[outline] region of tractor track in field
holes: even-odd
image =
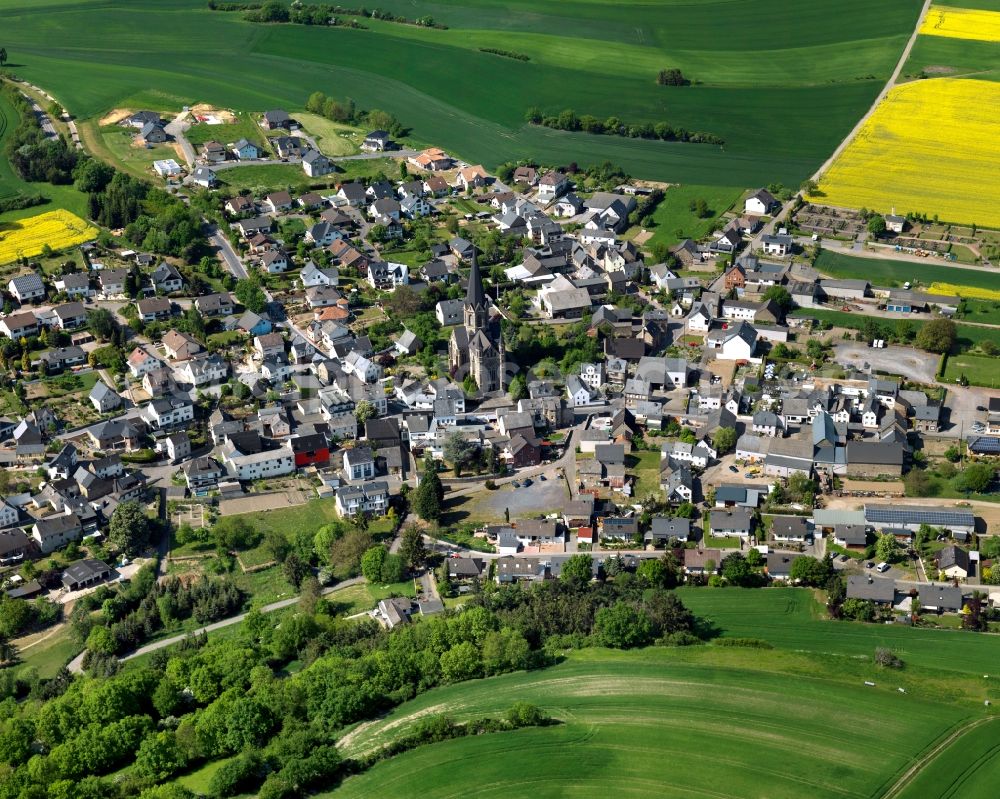
[[[970,731],[991,722],[997,721],[995,717],[989,717],[976,720],[970,723],[957,728],[936,744],[910,766],[878,799],[894,799],[899,796],[906,787],[929,765],[946,749],[957,740]]]

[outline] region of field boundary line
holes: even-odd
[[[988,723],[998,721],[997,717],[989,717],[979,719],[953,730],[953,731],[933,746],[907,769],[885,792],[880,795],[878,799],[895,799],[923,770],[927,766],[949,746],[968,732]]]

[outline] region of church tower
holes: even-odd
[[[464,325],[468,332],[470,339],[477,331],[486,329],[489,319],[488,307],[476,255],[474,250],[472,258],[472,263],[464,307]]]

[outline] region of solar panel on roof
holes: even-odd
[[[957,525],[974,525],[974,517],[972,513],[960,511],[944,510],[931,510],[882,507],[865,507],[866,519],[870,522],[894,524],[925,523],[938,526]]]
[[[1000,437],[980,437],[974,440],[970,440],[969,446],[972,451],[980,453],[1000,453]]]

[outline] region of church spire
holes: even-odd
[[[465,301],[466,305],[475,308],[485,307],[486,305],[484,289],[477,259],[476,250],[473,245],[472,264],[469,279],[466,299]]]

